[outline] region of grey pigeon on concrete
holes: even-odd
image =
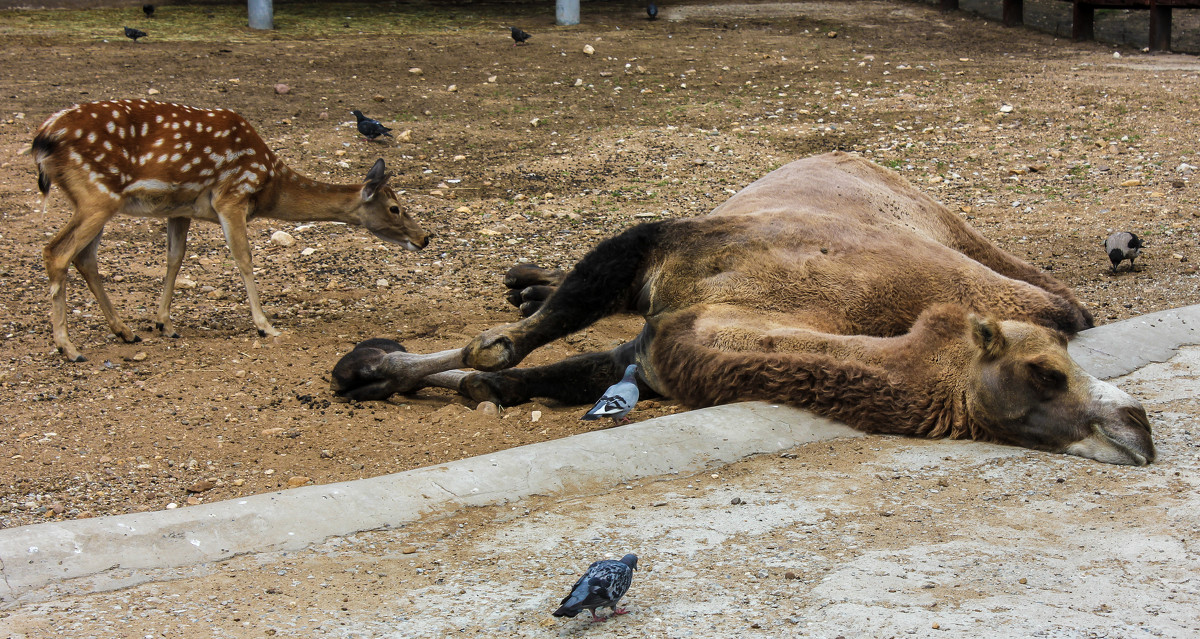
[[[514,46],[525,43],[532,35],[515,26],[510,27],[511,36],[514,41]]]
[[[382,125],[379,121],[366,117],[360,110],[352,110],[351,112],[357,119],[357,129],[368,141],[372,141],[381,136],[392,137],[389,132],[391,129]]]
[[[639,397],[639,391],[634,378],[637,368],[637,364],[631,364],[626,368],[623,378],[618,382],[607,389],[603,395],[591,409],[581,417],[581,420],[593,420],[603,417],[611,417],[615,423],[621,423],[626,420],[626,416],[635,406]]]
[[[617,607],[619,601],[627,591],[631,584],[633,572],[637,567],[637,555],[627,554],[620,560],[603,560],[592,563],[572,588],[571,593],[561,601],[560,607],[552,614],[556,617],[574,617],[582,610],[591,611],[593,622],[604,621],[606,618],[596,616],[595,608],[608,607],[613,609],[613,615],[626,614],[626,609]]]
[[[147,37],[147,33],[138,29],[125,26],[124,29],[124,35],[129,38],[137,42],[139,38]]]
[[[658,8],[655,3],[651,3],[647,6],[646,10],[649,20],[656,20],[658,13]]]
[[[1116,232],[1109,236],[1103,245],[1111,263],[1111,272],[1116,273],[1119,263],[1128,258],[1130,264],[1130,271],[1138,271],[1133,260],[1140,255],[1140,250],[1145,246],[1135,233],[1128,232]]]

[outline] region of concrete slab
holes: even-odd
[[[448,512],[462,507],[498,504],[540,494],[588,492],[599,486],[646,477],[693,472],[760,453],[773,453],[816,440],[862,435],[846,426],[793,408],[761,403],[744,403],[688,412],[415,470],[351,482],[306,487],[173,510],[39,524],[0,531],[0,550],[4,579],[0,586],[0,605],[11,605],[33,590],[54,583],[116,570],[119,574],[111,584],[100,576],[89,581],[89,589],[129,585],[125,571],[183,566],[220,560],[240,554],[301,548],[334,536],[402,525],[433,512]]]
[[[844,426],[792,409],[762,404],[741,404],[692,412],[395,475],[342,484],[310,487],[170,511],[29,526],[0,531],[0,557],[3,561],[3,605],[9,608],[150,582],[212,573],[220,560],[244,554],[249,562],[278,563],[302,547],[311,559],[347,552],[373,554],[346,537],[358,531],[388,529],[376,535],[406,537],[419,519],[435,512],[445,516],[468,506],[537,502],[535,495],[553,495],[554,507],[540,512],[546,527],[521,529],[502,526],[480,530],[497,544],[529,553],[559,542],[580,552],[580,539],[612,527],[591,513],[589,500],[570,496],[602,493],[613,509],[623,503],[610,487],[643,479],[688,476],[759,453],[777,453],[806,443],[860,435]],[[831,456],[851,451],[870,459],[865,468],[888,469],[871,477],[854,464],[829,474],[793,468],[781,473],[763,456],[736,483],[715,479],[731,472],[726,468],[712,474],[705,509],[673,497],[658,501],[664,489],[653,482],[628,487],[637,505],[662,506],[638,517],[637,530],[620,530],[632,546],[690,540],[684,556],[732,544],[773,556],[793,541],[791,527],[857,508],[855,494],[908,469],[950,467],[938,476],[967,476],[984,487],[1012,484],[1015,465],[1028,475],[1063,468],[1091,476],[1094,462],[984,444],[861,437],[829,444]],[[1094,329],[1082,335],[1072,351],[1089,371],[1112,371],[1118,362],[1164,360],[1183,344],[1200,342],[1190,327],[1199,323],[1200,307],[1189,307]],[[1197,421],[1190,403],[1179,411],[1151,408],[1155,423],[1168,422],[1163,460],[1149,471],[1105,468],[1099,472],[1166,491],[1176,482],[1194,492],[1196,458],[1181,442],[1190,442],[1191,431],[1177,425]],[[1161,365],[1145,376],[1131,375],[1126,388],[1140,398],[1170,391],[1164,402],[1194,402],[1196,377],[1191,363],[1200,351],[1187,350],[1191,360]],[[898,555],[884,546],[871,551],[887,561],[923,565],[958,546],[937,544]],[[724,516],[717,497],[731,490],[773,507],[757,510],[754,518]],[[1171,522],[1196,516],[1198,497],[1189,493],[1183,501],[1169,504]],[[1048,554],[1068,535],[1058,513],[1050,516],[1056,531],[1039,546]],[[827,558],[840,571],[871,576],[881,569]],[[839,608],[850,620],[860,604],[877,611],[888,596]],[[806,476],[804,489],[785,499],[774,486],[788,485]],[[566,536],[548,521],[562,517],[579,529]],[[1125,528],[1118,537],[1123,545],[1147,533]],[[1077,531],[1079,539],[1115,551],[1095,535]],[[870,503],[872,517],[890,517],[887,504]],[[1055,497],[1040,497],[1038,512],[1054,512]],[[802,466],[819,463],[821,454],[809,446]],[[849,600],[846,584],[820,581]],[[1194,551],[1184,548],[1181,566],[1197,564]],[[1047,521],[1025,524],[1045,538]],[[996,561],[1005,556],[1003,539],[996,538]],[[965,561],[973,551],[965,546],[953,552]],[[1160,552],[1161,543],[1144,541],[1147,551]],[[1144,560],[1138,548],[1115,549]],[[952,518],[966,521],[975,515],[955,511]],[[666,490],[691,494],[691,484]],[[1194,587],[1186,586],[1187,597],[1200,598]],[[544,607],[546,593],[539,593],[536,606]],[[428,627],[450,632],[452,624]],[[574,555],[558,549],[560,559]]]

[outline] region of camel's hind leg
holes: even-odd
[[[429,354],[380,351],[357,356],[337,378],[334,391],[343,396],[377,399],[392,393],[403,393],[426,385],[428,377],[436,373],[464,367],[485,371],[495,371],[513,367],[537,347],[581,329],[610,314],[628,308],[637,297],[646,263],[662,231],[662,222],[638,226],[601,243],[578,263],[556,291],[535,314],[518,322],[485,331],[464,348]],[[480,377],[476,382],[483,384],[467,394],[487,395],[486,382]],[[496,390],[506,397],[527,394],[525,390]],[[523,382],[542,388],[535,377]],[[555,397],[559,391],[533,391]],[[489,378],[500,387],[504,378]]]

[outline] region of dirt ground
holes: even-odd
[[[1071,42],[909,2],[806,2],[760,11],[675,6],[651,23],[634,3],[586,3],[582,25],[556,28],[549,5],[323,4],[317,7],[275,2],[277,30],[260,34],[244,28],[244,7],[171,5],[147,21],[138,8],[0,12],[0,278],[0,447],[0,526],[177,507],[301,485],[375,476],[597,428],[578,419],[582,407],[528,404],[488,414],[444,391],[426,391],[384,403],[337,404],[328,389],[329,368],[357,341],[378,335],[398,339],[417,352],[458,347],[483,328],[517,318],[502,298],[501,274],[518,261],[567,268],[597,240],[641,221],[703,214],[749,182],[789,160],[833,149],[851,150],[895,169],[964,216],[994,242],[1065,280],[1104,322],[1197,302],[1195,153],[1199,62],[1194,57]],[[110,296],[144,341],[126,345],[111,335],[80,277],[69,279],[69,331],[90,361],[69,365],[52,349],[42,247],[70,212],[56,189],[43,216],[31,158],[21,154],[46,116],[77,101],[148,96],[203,107],[227,107],[242,113],[293,168],[319,179],[352,183],[382,156],[434,239],[423,252],[406,252],[349,226],[258,221],[251,236],[262,301],[282,337],[256,337],[238,276],[217,227],[194,224],[173,314],[181,339],[159,338],[151,328],[165,261],[162,223],[125,217],[110,222],[99,256]],[[633,318],[615,318],[545,348],[527,361],[533,365],[613,346],[637,332]],[[1148,243],[1139,272],[1111,274],[1100,243],[1117,228],[1135,231]],[[354,133],[350,108],[382,120],[400,134],[393,144],[366,143]],[[646,401],[630,417],[640,420],[676,411],[670,402]],[[516,21],[534,37],[516,48],[502,26]],[[120,36],[121,24],[143,27],[152,35],[136,44]],[[280,229],[299,240],[286,249],[268,239]]]

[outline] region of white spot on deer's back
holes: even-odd
[[[110,121],[106,124],[106,130],[107,130],[109,134],[115,133],[116,129],[116,126],[114,122]]]
[[[113,148],[111,142],[107,140],[105,140],[102,144],[102,145],[106,150],[111,151]]]
[[[126,132],[124,128],[119,128],[118,130],[118,134],[121,139],[125,139],[126,135]],[[132,132],[131,135],[132,137]]]
[[[81,155],[77,151],[71,150],[68,155],[68,158],[73,162],[79,164],[83,164],[83,159]]]
[[[203,132],[204,127],[202,123],[198,122],[197,122],[195,127],[197,132]]]
[[[191,124],[190,120],[184,120],[182,124],[183,124],[184,127],[189,127],[192,125]]]
[[[143,122],[142,124],[141,133],[142,136],[146,136],[148,133],[149,124],[147,122]]]
[[[202,169],[199,173],[200,176],[204,176],[206,177],[211,176],[214,174],[214,170],[206,168],[207,169]]]
[[[161,115],[157,115],[155,118],[156,123],[161,123],[164,121],[164,117]]]
[[[158,157],[157,161],[160,163],[164,163],[166,162],[168,157],[167,154],[162,154]]]
[[[101,153],[94,158],[94,162],[101,163],[106,155],[106,153]]]
[[[184,144],[184,150],[189,151],[190,151],[193,145],[192,142],[189,141]]]
[[[150,146],[155,147],[159,147],[161,146],[165,143],[165,139],[161,138],[159,138]]]
[[[81,128],[77,128],[74,133],[75,138],[81,138],[83,135],[83,131]],[[110,127],[109,130],[111,132],[114,125],[110,122],[108,126]]]
[[[112,112],[112,115],[114,119],[120,118],[120,113],[119,111],[114,109]]]
[[[88,134],[87,139],[89,143],[95,143],[97,137],[95,132],[92,132]]]
[[[170,159],[171,163],[178,163],[179,161],[182,157],[182,155],[178,153],[174,153],[176,154],[171,155]]]

